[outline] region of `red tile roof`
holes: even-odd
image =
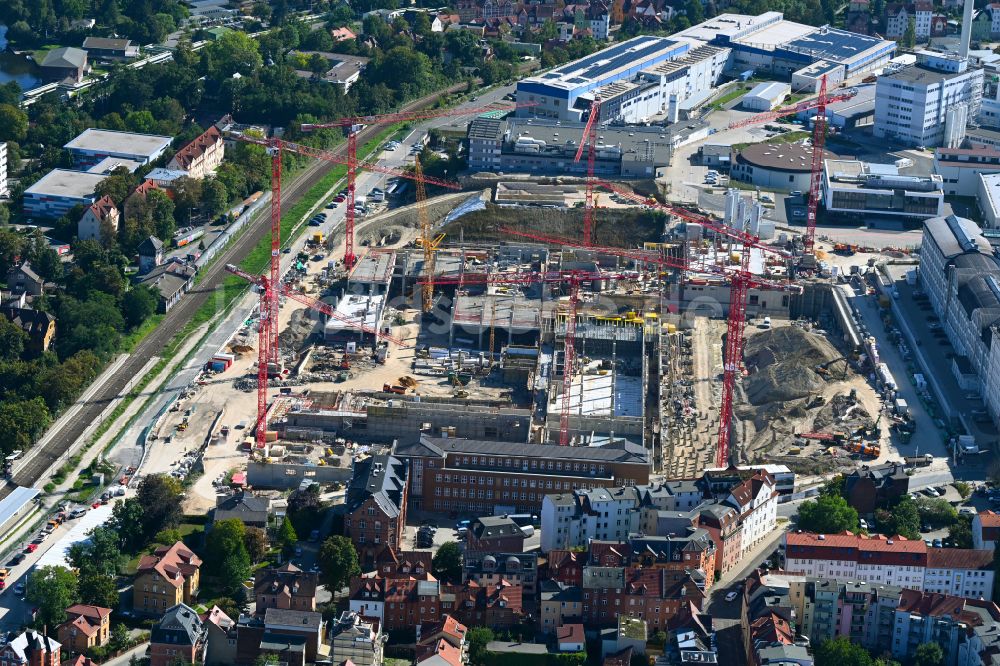
[[[425,660],[435,656],[439,656],[452,666],[463,666],[462,651],[455,647],[442,638],[434,644],[418,648],[416,656],[416,663],[419,664]]]
[[[978,514],[982,527],[1000,527],[1000,513],[997,513],[991,510],[986,510]]]
[[[916,590],[904,589],[901,593],[897,610],[905,612],[918,614],[929,617],[950,617],[954,620],[962,621],[972,626],[979,626],[983,624],[983,618],[980,614],[970,610],[971,607],[984,609],[994,621],[1000,621],[1000,607],[991,601],[966,599],[961,597],[934,593],[924,593]]]
[[[189,169],[194,161],[200,157],[212,147],[222,142],[222,135],[219,129],[213,125],[206,131],[177,151],[172,161],[175,161],[180,168],[185,170]]]
[[[90,205],[89,209],[100,221],[105,221],[112,211],[118,211],[113,201],[109,195],[105,195]]]
[[[146,555],[139,562],[137,574],[149,573],[154,571],[160,574],[167,582],[176,587],[183,585],[185,579],[197,571],[203,561],[179,541],[169,547],[161,547],[156,550],[153,555]]]
[[[987,550],[945,548],[930,548],[927,553],[927,568],[934,568],[992,570],[993,566],[993,550]]]
[[[570,624],[563,624],[557,628],[557,641],[560,643],[585,643],[584,626],[579,623],[574,623]]]

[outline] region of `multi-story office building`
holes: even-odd
[[[876,95],[874,137],[899,141],[912,146],[935,146],[958,147],[964,138],[966,123],[980,112],[984,75],[982,69],[970,69],[966,58],[924,51],[918,55],[918,63],[891,74],[880,76],[876,83]]]
[[[397,443],[393,455],[409,462],[409,496],[412,506],[432,511],[463,512],[481,515],[540,511],[545,494],[581,489],[643,484],[649,481],[650,465],[648,452],[641,447],[624,441],[601,447],[574,446],[568,447],[525,443],[425,437],[411,444]]]
[[[920,276],[935,313],[939,316],[957,355],[953,362],[959,374],[972,381],[963,380],[966,389],[979,391],[987,408],[995,419],[1000,418],[1000,338],[996,335],[1000,321],[1000,263],[978,225],[970,220],[952,215],[947,217],[928,219],[924,224],[920,255]]]
[[[936,174],[929,176],[915,176],[901,175],[898,168],[892,165],[873,164],[852,160],[825,160],[824,165],[822,198],[824,206],[829,213],[866,220],[873,216],[891,219],[912,220],[921,220],[942,215],[944,210],[944,197],[942,177]]]

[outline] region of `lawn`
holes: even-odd
[[[739,84],[734,89],[711,104],[710,107],[715,110],[720,110],[727,104],[745,94],[748,90],[745,84]]]

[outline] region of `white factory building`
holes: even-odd
[[[942,179],[940,175],[920,176],[901,175],[895,165],[866,163],[854,160],[825,160],[822,187],[822,200],[826,211],[865,220],[873,216],[909,220],[922,220],[932,217],[940,217],[944,212],[944,195]]]
[[[792,90],[789,84],[776,82],[762,82],[756,86],[742,98],[742,106],[745,110],[761,112],[769,111],[779,106]]]
[[[879,77],[876,83],[876,96],[874,137],[901,141],[914,146],[933,146],[958,147],[964,139],[967,122],[977,116],[981,105],[984,75],[982,69],[970,69],[967,59],[956,54],[921,51],[916,64]]]
[[[637,36],[544,73],[521,80],[517,85],[517,102],[535,102],[535,106],[518,108],[517,117],[532,116],[578,122],[585,119],[595,94],[602,94],[602,121],[643,122],[655,113],[666,113],[671,123],[688,108],[709,100],[724,71],[732,73],[751,69],[788,79],[797,74],[799,83],[816,86],[823,73],[828,73],[828,87],[835,88],[838,81],[881,69],[892,57],[897,47],[895,42],[823,26],[819,28],[784,20],[782,12],[767,12],[758,16],[724,14],[670,36]]]
[[[978,175],[1000,173],[1000,149],[983,146],[977,146],[970,148],[936,148],[933,165],[934,173],[940,175],[943,180],[945,195],[975,197],[979,189]]]

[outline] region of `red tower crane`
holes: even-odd
[[[803,101],[795,105],[758,114],[730,124],[728,129],[734,129],[775,120],[779,118],[815,109],[812,143],[812,154],[809,195],[807,215],[807,227],[804,243],[805,254],[813,255],[818,205],[822,181],[823,161],[827,122],[826,108],[828,104],[853,98],[858,92],[853,87],[840,94],[828,95],[827,77],[824,73],[821,79],[820,90],[817,98]]]
[[[751,250],[757,248],[787,256],[782,252],[760,243],[759,238],[744,231],[731,229],[711,219],[684,209],[666,205],[606,183],[601,183],[626,198],[663,209],[670,213],[700,224],[718,234],[726,235],[741,242],[740,265],[739,270],[728,270],[722,267],[700,267],[693,269],[702,272],[708,271],[727,275],[730,279],[730,300],[726,342],[724,352],[724,377],[722,397],[720,407],[720,423],[716,453],[716,465],[722,467],[728,466],[732,434],[732,420],[736,378],[741,373],[746,317],[747,293],[750,287],[786,291],[801,291],[801,287],[788,283],[775,282],[757,277],[750,271],[749,262]],[[611,254],[687,270],[692,269],[687,262],[675,262],[659,256],[614,248],[588,246],[578,241],[542,236],[510,229],[501,229],[504,233],[530,238],[544,243],[592,249]]]
[[[255,437],[259,448],[263,448],[266,436],[268,367],[271,356],[272,332],[279,329],[277,315],[271,315],[271,304],[276,301],[275,292],[279,292],[283,295],[342,322],[348,326],[372,335],[379,339],[390,341],[400,346],[410,346],[404,341],[366,325],[361,321],[337,312],[328,304],[296,291],[284,284],[279,284],[278,289],[274,289],[273,284],[267,275],[255,275],[228,263],[225,268],[229,272],[246,280],[259,289],[260,297],[258,328],[257,413]]]
[[[583,234],[584,241],[588,246],[592,241],[594,198],[594,175],[596,159],[597,125],[599,120],[601,101],[599,97],[595,96],[590,108],[588,120],[584,128],[582,138],[573,161],[579,163],[585,146],[587,150],[587,171]]]
[[[404,112],[343,118],[332,122],[303,124],[300,129],[307,131],[339,127],[344,129],[347,140],[347,173],[345,229],[345,266],[352,268],[357,258],[354,252],[354,237],[355,217],[354,208],[357,170],[359,166],[357,158],[357,133],[367,125],[383,125],[411,121],[509,110],[537,105],[535,101],[505,106],[491,105],[473,108],[460,108],[430,111]],[[425,178],[425,182],[433,181]]]

